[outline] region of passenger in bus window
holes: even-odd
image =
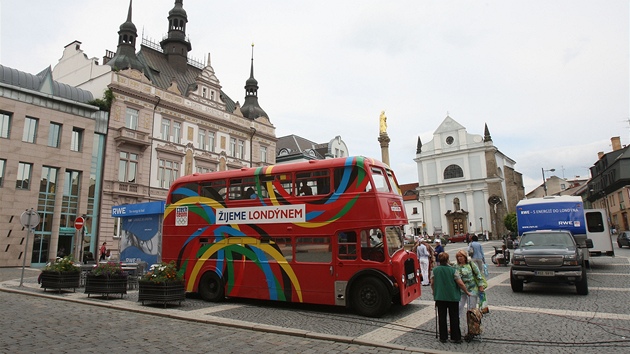
[[[244,200],[245,199],[256,199],[257,197],[257,196],[253,188],[251,187],[249,187],[246,191]]]
[[[313,195],[312,190],[310,186],[308,186],[306,181],[301,181],[302,185],[299,190],[299,195],[304,196],[309,196]]]

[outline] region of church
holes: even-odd
[[[508,213],[515,212],[516,203],[524,197],[523,175],[515,170],[516,162],[504,154],[494,145],[487,124],[482,135],[468,133],[465,127],[447,115],[433,134],[433,139],[423,144],[418,137],[415,161],[417,165],[418,186],[411,192],[417,196],[417,202],[422,208],[422,222],[413,230],[415,234],[425,233],[431,235],[453,235],[465,233],[484,234],[490,239],[499,239],[508,232],[504,225],[503,220]]]

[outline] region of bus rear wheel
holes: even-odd
[[[201,277],[198,288],[199,293],[201,297],[204,301],[213,302],[219,302],[225,299],[224,289],[224,285],[222,281],[216,273],[212,272],[207,272]]]
[[[386,313],[390,307],[392,302],[391,297],[384,283],[381,281],[373,277],[367,277],[357,281],[352,290],[352,307],[358,314],[369,317],[379,317]]]

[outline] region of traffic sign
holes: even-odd
[[[22,226],[29,228],[34,228],[38,225],[40,221],[40,217],[38,213],[36,212],[31,208],[30,210],[27,210],[22,213],[20,219]]]
[[[75,224],[74,222],[75,229],[80,230],[84,225],[84,218],[79,216],[75,220]]]

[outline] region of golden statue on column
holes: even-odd
[[[381,160],[389,166],[389,149],[388,151],[390,139],[387,133],[387,118],[385,114],[385,111],[381,111],[379,123],[379,131],[380,133],[378,139],[381,149]]]
[[[385,114],[385,111],[381,111],[380,118],[380,134],[386,134],[387,132],[387,118]]]

